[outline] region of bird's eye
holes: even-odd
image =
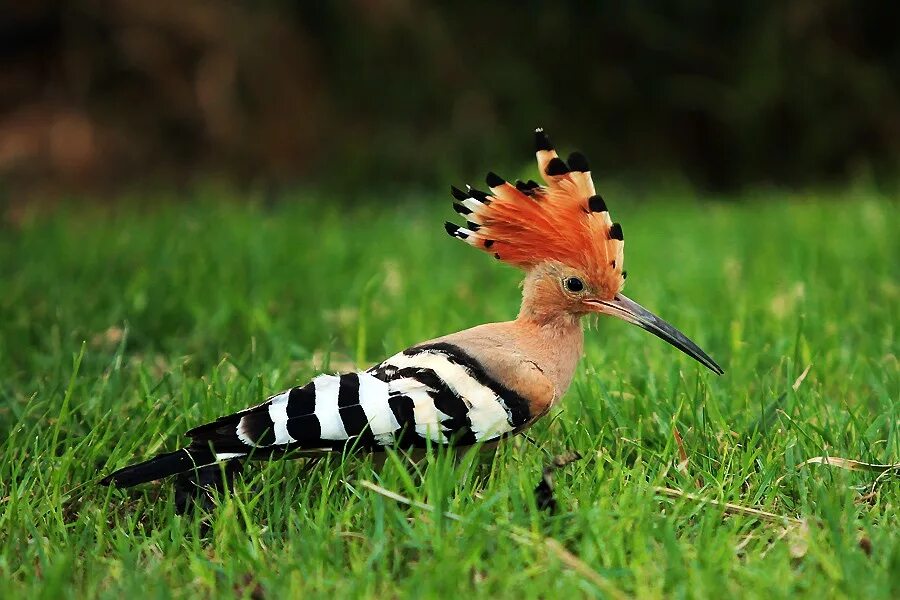
[[[584,289],[584,285],[581,279],[574,277],[569,277],[564,280],[564,285],[567,290],[571,292],[579,292]]]

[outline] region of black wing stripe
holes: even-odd
[[[359,375],[356,373],[348,373],[340,376],[340,384],[337,402],[339,407],[347,407],[359,404],[359,396],[360,386]]]
[[[407,396],[403,395],[393,395],[388,398],[389,406],[401,428],[405,425],[415,425],[414,406],[413,400]]]
[[[318,419],[313,413],[300,416],[288,419],[287,424],[287,430],[291,437],[295,439],[298,447],[308,444],[315,444],[319,442],[321,438],[321,427]]]
[[[370,443],[374,440],[371,434],[365,435],[369,430],[368,419],[364,410],[360,403],[360,381],[358,373],[348,373],[340,376],[340,380],[337,401],[339,415],[349,439],[361,436],[367,439],[358,439],[356,443]]]
[[[315,408],[315,389],[313,383],[310,383],[302,387],[295,387],[290,390],[286,410],[287,418],[291,419],[302,416],[312,414]]]
[[[389,382],[397,378],[398,368],[394,365],[392,365],[387,362],[383,362],[372,367],[365,372],[385,382]]]
[[[410,397],[403,395],[391,395],[388,399],[388,403],[389,407],[400,426],[400,428],[395,435],[395,442],[398,447],[425,447],[425,440],[416,432],[415,425],[415,407],[414,402]]]
[[[360,437],[365,438],[365,441],[370,442],[374,439],[371,432],[366,414],[362,407],[358,404],[351,407],[339,408],[340,416],[344,424],[345,429],[349,437]]]

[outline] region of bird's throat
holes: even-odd
[[[580,320],[577,316],[566,313],[546,314],[529,312],[524,305],[514,324],[520,333],[520,344],[528,346],[528,353],[535,358],[535,364],[552,380],[557,392],[556,401],[565,393],[570,384],[583,351],[583,332]]]

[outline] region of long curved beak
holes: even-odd
[[[632,300],[618,293],[613,300],[588,300],[584,302],[595,312],[615,317],[636,325],[665,341],[699,362],[718,375],[722,375],[724,371],[717,363],[690,339],[670,324],[655,315]]]

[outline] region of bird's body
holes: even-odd
[[[317,376],[309,383],[272,396],[266,402],[188,431],[190,446],[111,473],[103,482],[125,487],[235,459],[281,457],[299,452],[370,451],[443,445],[488,444],[528,428],[562,398],[571,382],[583,350],[582,316],[592,313],[609,314],[632,322],[663,338],[717,372],[722,369],[681,333],[619,293],[624,281],[621,227],[610,220],[604,201],[595,194],[585,158],[574,153],[567,164],[557,157],[542,130],[536,134],[538,163],[549,187],[530,182],[511,185],[491,173],[488,177],[491,194],[453,189],[457,211],[468,219],[467,229],[447,224],[449,234],[526,270],[521,311],[515,320],[481,325],[417,344],[362,372]]]
[[[429,444],[464,446],[490,443],[529,427],[563,396],[570,382],[580,355],[582,334],[578,324],[561,330],[524,320],[481,325],[413,346],[362,372],[317,375],[310,383],[271,396],[264,403],[187,432],[194,440],[189,447],[116,472],[107,481],[126,486],[236,458],[269,458],[296,451],[310,452],[379,451],[394,447],[423,448]]]

